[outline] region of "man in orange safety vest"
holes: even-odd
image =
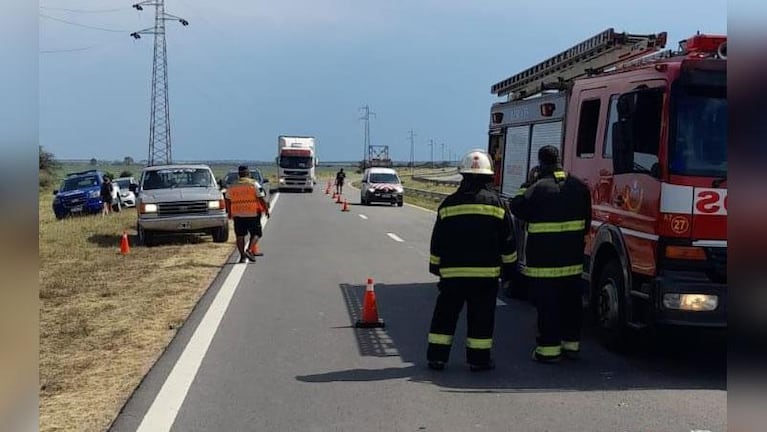
[[[264,194],[259,192],[261,187],[251,178],[248,166],[239,166],[238,171],[239,180],[227,188],[226,197],[230,216],[233,220],[237,247],[240,254],[240,263],[245,263],[249,260],[253,263],[257,260],[251,251],[263,235],[261,221],[262,214],[270,217],[269,207],[264,199]],[[245,245],[245,238],[250,233],[250,238],[246,249]]]

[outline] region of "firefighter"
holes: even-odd
[[[226,195],[230,216],[234,221],[234,228],[237,247],[240,254],[240,263],[245,263],[249,260],[254,263],[256,259],[251,251],[263,235],[261,221],[262,214],[270,217],[269,207],[264,199],[264,194],[260,192],[260,188],[257,182],[250,177],[250,172],[247,166],[238,166],[238,181],[227,188]],[[245,245],[245,237],[251,235],[246,249]]]
[[[589,232],[591,221],[591,202],[589,190],[582,181],[564,172],[560,164],[558,148],[546,145],[538,151],[539,167],[536,181],[511,200],[510,209],[514,216],[524,221],[524,245],[520,247],[522,253],[520,257],[521,271],[527,280],[538,311],[538,330],[537,345],[532,354],[534,360],[542,362],[557,362],[564,355],[576,359],[580,350],[580,333],[582,322],[582,293],[580,280],[583,269],[585,235]]]
[[[494,172],[491,158],[481,150],[473,150],[464,156],[459,170],[463,177],[461,184],[457,191],[445,199],[439,208],[431,239],[430,273],[440,277],[438,294],[428,337],[427,361],[430,369],[443,370],[448,360],[458,318],[465,302],[467,305],[467,322],[466,359],[471,371],[483,371],[493,369],[494,365],[491,353],[496,301],[500,278],[505,280],[509,277],[516,262],[516,249],[510,213],[492,186]]]

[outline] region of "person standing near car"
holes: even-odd
[[[473,150],[463,157],[460,169],[463,179],[457,191],[445,199],[439,208],[431,239],[431,254],[429,264],[429,272],[441,278],[438,284],[439,292],[433,314],[428,339],[427,361],[430,369],[443,370],[449,357],[458,318],[464,304],[467,303],[467,322],[466,359],[471,371],[483,371],[493,369],[494,363],[491,354],[497,291],[499,287],[499,278],[506,281],[511,275],[517,260],[516,246],[510,212],[493,187],[493,166],[489,156],[483,150]]]
[[[530,285],[530,291],[538,311],[538,330],[537,345],[531,354],[534,360],[547,363],[559,361],[563,355],[575,359],[580,351],[580,334],[582,323],[582,301],[581,278],[584,260],[585,236],[589,232],[591,223],[591,201],[589,189],[582,181],[564,172],[560,163],[558,147],[547,145],[538,151],[539,167],[537,176],[531,175],[533,182],[511,200],[510,209],[514,216],[524,221],[524,244],[521,248],[521,271]]]
[[[102,182],[100,190],[100,194],[103,205],[102,212],[102,216],[106,216],[106,215],[111,213],[112,209],[113,199],[112,195],[113,191],[113,186],[110,177],[104,175]]]
[[[252,263],[256,261],[255,255],[251,251],[257,244],[259,240],[263,235],[261,220],[262,213],[270,218],[270,212],[259,184],[250,177],[250,172],[247,166],[238,166],[238,181],[227,188],[226,194],[227,206],[230,216],[233,220],[237,247],[240,254],[240,263],[246,263],[249,259]],[[246,248],[246,237],[249,233],[250,237]]]
[[[336,191],[340,196],[343,192],[343,187],[346,175],[342,167],[336,174],[336,178],[335,183],[336,187]]]

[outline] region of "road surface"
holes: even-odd
[[[494,350],[497,368],[489,373],[471,373],[464,363],[464,316],[458,330],[450,364],[444,372],[431,371],[425,366],[426,336],[436,294],[435,278],[427,273],[430,232],[435,214],[415,207],[358,206],[358,192],[350,191],[351,212],[344,212],[317,188],[314,194],[279,193],[261,245],[265,255],[253,264],[228,264],[112,426],[113,431],[514,431],[724,431],[726,418],[726,367],[723,343],[690,342],[688,338],[645,348],[630,355],[617,355],[602,348],[587,329],[581,361],[540,366],[528,357],[535,335],[535,313],[529,304],[499,297]],[[385,329],[354,329],[367,277],[374,277],[379,310],[387,325]]]

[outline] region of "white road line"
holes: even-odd
[[[502,300],[498,298],[496,298],[496,306],[507,306],[507,303]]]
[[[211,343],[234,295],[241,279],[246,269],[247,264],[235,264],[228,275],[170,373],[139,426],[136,432],[144,432],[169,431],[172,426]],[[273,196],[269,206],[271,212],[279,198],[279,192]],[[264,215],[261,222],[264,229],[269,220]]]
[[[403,242],[405,241],[396,235],[397,234],[391,233],[387,233],[387,237],[388,236],[392,239],[398,242]]]
[[[359,217],[365,220],[369,219],[368,218],[367,216],[363,214],[359,214]]]

